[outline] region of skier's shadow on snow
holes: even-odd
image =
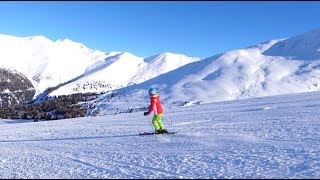
[[[24,139],[18,140],[0,140],[0,143],[15,142],[34,142],[51,141],[57,141],[74,140],[78,140],[95,139],[115,138],[130,137],[136,137],[141,135],[135,134],[129,134],[127,135],[122,135],[106,136],[100,136],[84,137],[78,137],[62,138],[43,139],[33,139],[35,140],[30,139],[22,140]]]

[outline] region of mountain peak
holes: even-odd
[[[32,40],[50,40],[44,36],[40,35],[35,35],[37,36],[32,36],[26,37],[27,39]]]
[[[264,55],[273,56],[281,56],[285,57],[289,59],[300,60],[319,60],[320,58],[320,29],[315,29],[317,30],[310,31],[300,35],[277,42],[263,53]]]
[[[159,55],[167,56],[174,55],[178,55],[178,54],[170,52],[165,52]]]
[[[320,35],[320,28],[319,28],[312,30],[305,33],[303,34],[315,34],[313,35],[317,34],[315,35]]]

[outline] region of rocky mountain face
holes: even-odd
[[[36,91],[32,84],[25,76],[18,72],[17,71],[4,68],[0,68],[0,107],[6,107],[15,105],[25,101],[31,100],[34,96]]]
[[[0,70],[0,119],[33,119],[34,121],[43,120],[52,120],[68,118],[81,117],[86,115],[87,109],[88,104],[85,102],[95,98],[96,94],[90,94],[86,93],[82,94],[76,94],[67,96],[53,97],[49,98],[45,97],[39,102],[34,102],[33,99],[36,94],[36,90],[30,81],[24,75],[20,73],[15,70],[1,67]],[[54,89],[48,88],[48,93]]]

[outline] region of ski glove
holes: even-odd
[[[150,114],[148,112],[144,112],[144,116],[146,116]]]

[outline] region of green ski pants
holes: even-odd
[[[162,120],[162,115],[164,114],[154,114],[153,118],[152,123],[156,131],[157,130],[164,130],[165,128],[163,124],[161,118]]]

